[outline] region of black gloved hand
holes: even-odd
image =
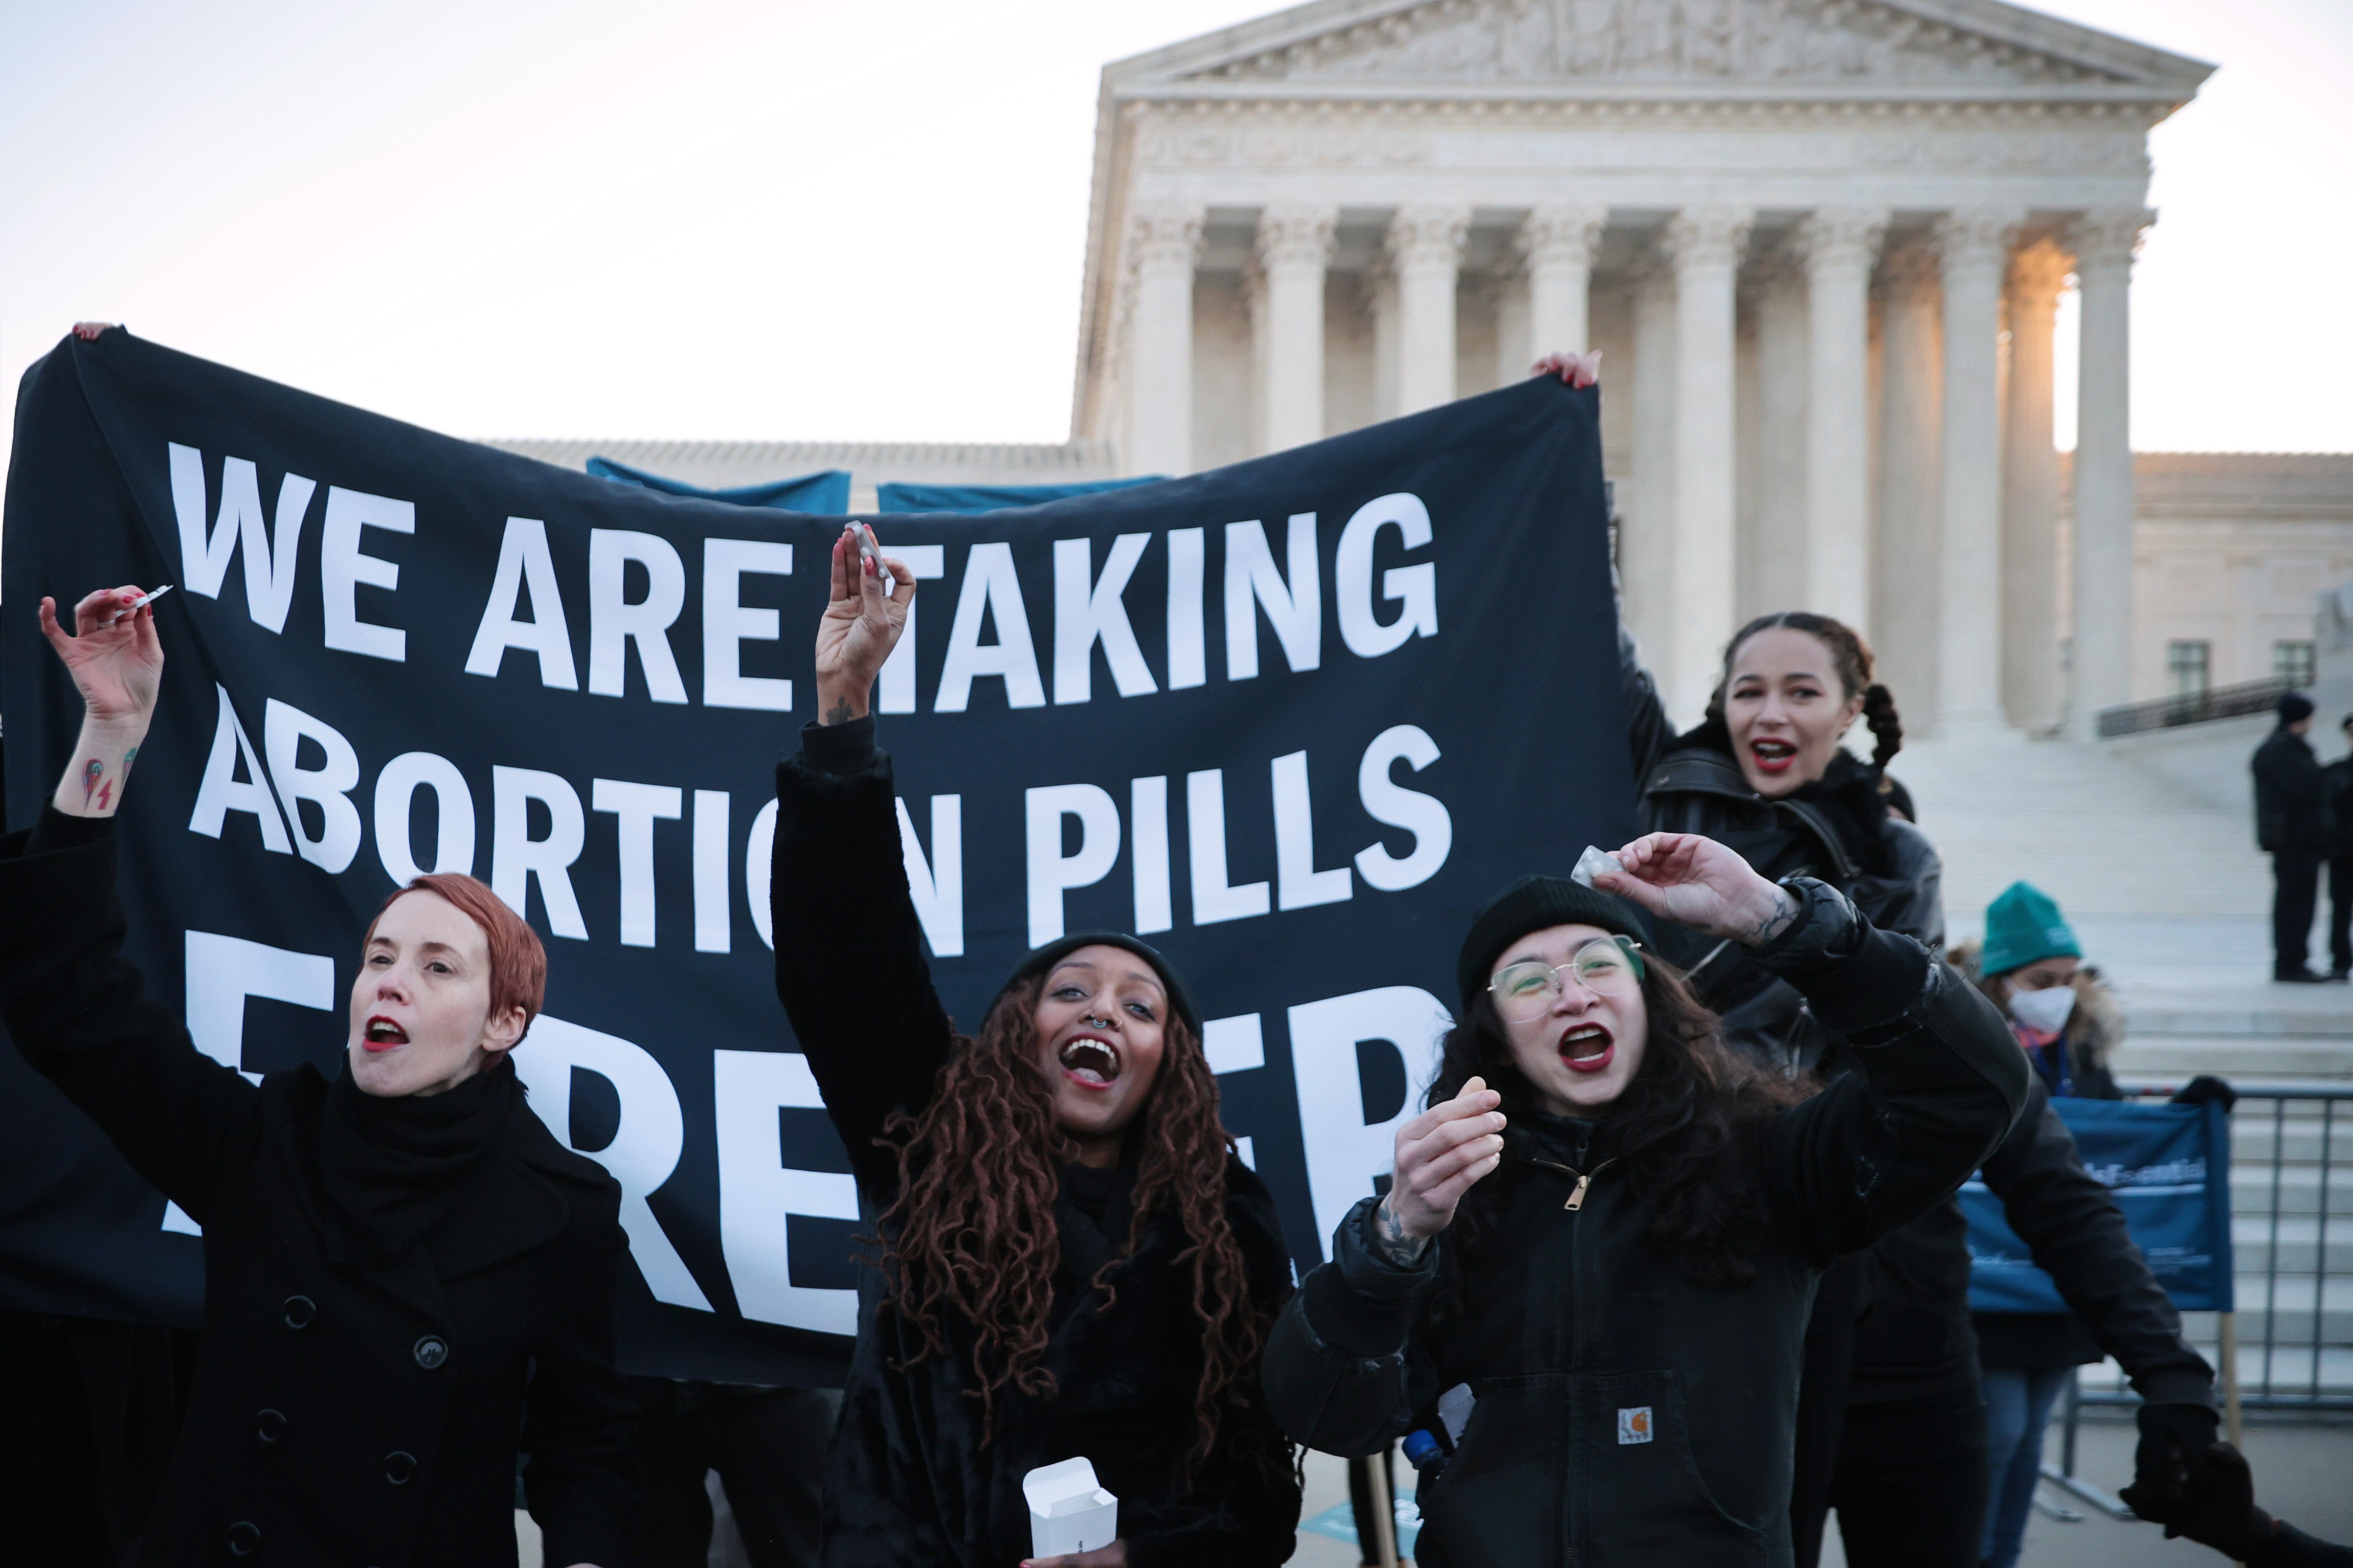
[[[2168,1103],[2179,1105],[2199,1105],[2218,1100],[2227,1113],[2233,1109],[2237,1096],[2235,1091],[2223,1079],[2209,1074],[2201,1074],[2195,1077],[2173,1095]]]
[[[2276,1527],[2271,1517],[2254,1505],[2252,1473],[2244,1457],[2230,1444],[2217,1440],[2206,1449],[2207,1468],[2212,1484],[2194,1499],[2179,1523],[2178,1532],[2242,1563],[2257,1560],[2263,1547],[2272,1540]]]
[[[2144,1404],[2137,1412],[2138,1438],[2135,1481],[2118,1494],[2139,1518],[2165,1525],[2168,1539],[2182,1534],[2181,1522],[2194,1511],[2209,1506],[2218,1485],[2209,1453],[2217,1437],[2220,1417],[2211,1406],[2174,1403]]]

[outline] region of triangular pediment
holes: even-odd
[[[1113,79],[1210,83],[1289,82],[1302,86],[1717,85],[2061,88],[2073,84],[2194,89],[2211,66],[1992,0],[1321,0],[1114,66]]]

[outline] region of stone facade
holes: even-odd
[[[2129,272],[2148,213],[2147,132],[2190,98],[2211,67],[1989,0],[1320,0],[1109,66],[1103,76],[1071,443],[1053,446],[606,444],[606,455],[713,487],[833,466],[853,470],[857,508],[886,479],[1029,484],[1200,470],[1509,384],[1551,348],[1604,350],[1604,458],[1615,483],[1627,613],[1680,718],[1696,718],[1724,636],[1750,614],[1803,605],[1850,618],[1873,637],[1910,723],[1950,735],[2086,727],[2099,708],[2169,690],[2168,647],[2204,640],[2211,683],[2262,678],[2310,617],[2312,589],[2353,574],[2353,458],[2141,454],[2126,448]],[[2054,309],[2071,275],[2081,291],[2079,454],[2052,450]],[[513,448],[576,464],[591,444],[532,442]]]

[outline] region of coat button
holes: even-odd
[[[443,1339],[435,1335],[427,1335],[417,1341],[413,1349],[414,1359],[420,1367],[428,1371],[438,1369],[448,1360],[449,1347]]]
[[[240,1521],[231,1525],[227,1536],[228,1549],[232,1556],[241,1558],[249,1556],[258,1549],[261,1537],[261,1531],[254,1523]]]
[[[293,1295],[286,1299],[283,1304],[283,1321],[288,1328],[298,1331],[308,1327],[315,1317],[317,1309],[311,1299],[301,1295]]]
[[[257,1435],[262,1443],[277,1443],[286,1433],[288,1423],[284,1415],[276,1409],[265,1408],[257,1414]]]
[[[384,1472],[387,1482],[395,1486],[406,1485],[415,1476],[417,1469],[417,1462],[414,1456],[405,1451],[395,1450],[385,1457]]]

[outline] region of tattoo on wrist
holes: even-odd
[[[853,718],[851,706],[846,699],[839,699],[825,715],[822,721],[827,727],[850,722]]]
[[[1796,918],[1799,910],[1799,901],[1785,889],[1776,886],[1774,889],[1774,907],[1769,913],[1737,933],[1736,940],[1744,946],[1761,947],[1781,934]]]
[[[1411,1265],[1417,1260],[1427,1245],[1427,1239],[1409,1235],[1388,1205],[1385,1202],[1375,1208],[1373,1236],[1377,1249],[1387,1260],[1400,1267]]]

